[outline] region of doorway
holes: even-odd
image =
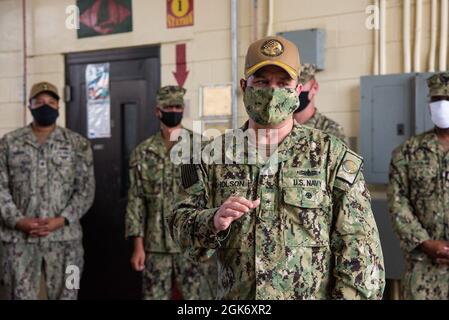
[[[141,299],[141,274],[133,271],[130,264],[133,246],[132,240],[125,240],[125,216],[129,183],[128,172],[128,165],[131,152],[141,142],[159,130],[159,122],[153,111],[156,98],[156,92],[160,85],[160,47],[135,48],[67,54],[66,59],[66,99],[66,124],[68,128],[87,138],[87,121],[85,72],[87,65],[108,62],[110,66],[109,84],[111,107],[111,138],[90,139],[93,149],[96,184],[96,192],[94,205],[81,221],[84,235],[83,242],[85,253],[85,264],[80,286],[79,299]]]

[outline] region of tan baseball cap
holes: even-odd
[[[301,68],[299,50],[295,44],[280,36],[269,36],[271,37],[266,37],[255,42],[250,45],[247,52],[245,66],[245,77],[246,79],[252,75],[261,68],[268,65],[275,65],[280,67],[286,71],[294,80],[300,76]]]
[[[53,95],[57,98],[59,99],[60,97],[56,86],[48,82],[40,82],[33,85],[30,91],[30,95],[29,99],[33,99],[34,98],[39,94],[45,92],[49,93]]]

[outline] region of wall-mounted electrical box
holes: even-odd
[[[277,34],[294,43],[299,49],[301,58],[301,63],[308,63],[317,65],[317,70],[325,70],[325,52],[326,34],[324,30],[318,29],[307,29],[305,30],[301,30],[285,32],[280,32]]]
[[[428,92],[426,80],[434,73],[411,73],[405,74],[378,76],[366,76],[361,78],[360,134],[360,151],[365,160],[364,167],[364,174],[368,183],[375,184],[387,184],[389,168],[392,151],[410,137],[433,128],[428,107]]]

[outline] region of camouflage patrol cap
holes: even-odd
[[[316,65],[312,64],[303,64],[300,76],[300,79],[299,79],[302,84],[305,84],[311,80],[315,78],[316,69]]]
[[[263,67],[269,65],[276,65],[288,72],[292,79],[296,79],[299,77],[301,68],[299,50],[295,44],[280,36],[269,36],[271,37],[266,37],[255,42],[250,45],[247,52],[245,66],[245,77],[246,79]]]
[[[429,90],[429,95],[430,97],[435,96],[449,96],[449,72],[444,72],[442,73],[438,73],[434,75],[427,79],[427,83]]]
[[[56,86],[48,82],[40,82],[33,85],[30,91],[30,95],[29,98],[30,100],[36,97],[38,94],[43,93],[48,93],[55,97],[55,98],[59,99],[60,97]]]
[[[161,107],[170,106],[175,106],[180,105],[184,106],[184,101],[183,97],[185,94],[186,90],[183,88],[179,86],[168,85],[163,87],[158,90],[156,95],[157,101],[157,106]]]

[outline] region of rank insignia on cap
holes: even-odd
[[[43,90],[48,90],[48,85],[46,84],[43,85]]]
[[[272,57],[276,57],[280,55],[284,52],[284,48],[282,44],[278,41],[273,39],[267,41],[262,45],[261,49],[261,53],[267,56]]]

